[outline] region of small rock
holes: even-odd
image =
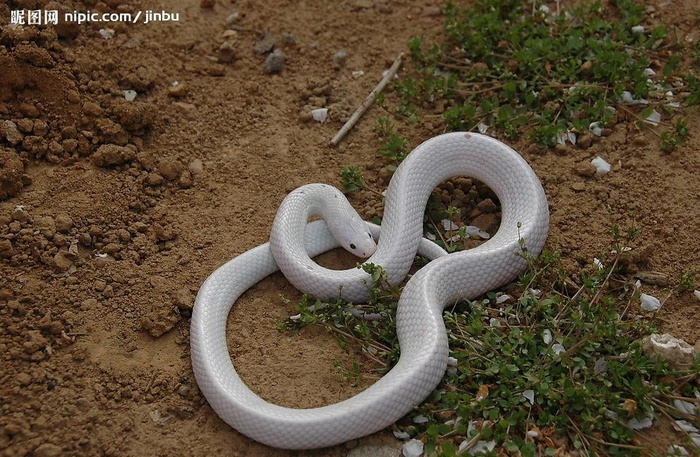
[[[264,54],[272,51],[275,47],[276,41],[273,35],[268,32],[263,37],[259,39],[254,42],[253,47],[254,51],[259,54]]]
[[[183,167],[180,163],[174,160],[161,160],[158,164],[157,169],[160,174],[166,179],[170,181],[177,179],[180,175],[182,171]]]
[[[164,181],[164,178],[159,174],[155,172],[150,172],[146,178],[146,182],[149,186],[153,186],[153,187],[161,185]]]
[[[17,196],[25,184],[23,179],[24,173],[24,166],[22,161],[18,155],[11,149],[0,148],[0,201]]]
[[[59,457],[63,455],[63,449],[56,445],[49,443],[43,443],[36,448],[33,453],[33,457]]]
[[[15,378],[18,384],[22,387],[24,387],[30,384],[32,379],[30,374],[24,372],[20,372],[22,373],[17,374],[16,378]]]
[[[24,135],[19,131],[17,124],[9,120],[6,120],[2,128],[5,139],[13,146],[17,145],[24,139]]]
[[[18,120],[16,124],[18,129],[23,133],[27,134],[31,134],[34,128],[34,123],[31,119],[27,118],[21,118],[23,119]]]
[[[136,158],[136,154],[134,150],[130,148],[116,145],[114,144],[104,144],[98,148],[92,157],[92,162],[99,167],[107,167],[115,165],[120,165],[133,160]]]
[[[235,60],[235,53],[237,45],[237,41],[234,39],[230,39],[225,41],[219,46],[218,53],[219,60],[222,62],[229,63]]]
[[[686,369],[691,366],[695,355],[695,349],[686,342],[669,334],[653,334],[646,337],[642,340],[642,348],[645,354],[650,355],[654,354],[668,361],[670,365],[673,369]]]
[[[190,172],[194,175],[200,174],[203,170],[203,162],[199,159],[194,159],[188,164],[188,168]]]
[[[68,214],[64,213],[58,213],[55,219],[55,227],[57,231],[64,234],[68,233],[73,226],[73,220]]]
[[[225,21],[225,25],[228,26],[235,24],[240,18],[240,14],[238,11],[234,11],[228,15]]]
[[[180,98],[184,97],[188,94],[189,90],[188,86],[184,83],[174,82],[168,89],[168,95],[176,98]]]
[[[13,209],[13,210],[11,214],[12,220],[22,223],[22,222],[26,222],[29,218],[29,213],[25,210],[23,206],[18,206]]]
[[[54,256],[53,260],[55,268],[59,271],[65,272],[71,269],[74,265],[72,260],[73,256],[66,251],[61,250]]]
[[[285,64],[285,59],[284,55],[280,49],[276,49],[275,51],[269,54],[265,61],[265,66],[264,66],[266,74],[274,74],[282,72],[284,68]]]
[[[597,173],[597,168],[592,163],[588,162],[581,162],[576,165],[574,170],[577,175],[588,178],[592,177]]]
[[[28,117],[35,118],[40,116],[41,112],[37,106],[32,103],[24,102],[19,104],[19,111],[24,115]]]
[[[486,198],[478,203],[477,205],[477,209],[482,213],[492,213],[497,212],[498,208],[494,202],[489,198]]]
[[[55,235],[56,231],[56,227],[55,220],[50,216],[37,216],[34,221],[34,228],[40,232],[45,238],[50,239]]]
[[[336,65],[342,65],[347,59],[349,55],[346,51],[342,50],[339,51],[334,54],[333,59],[333,63]]]
[[[295,37],[292,33],[288,32],[283,32],[282,35],[282,43],[287,46],[296,46],[297,42]]]
[[[573,190],[576,192],[581,192],[585,190],[585,183],[581,182],[576,182],[571,185],[572,190]]]

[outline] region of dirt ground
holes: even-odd
[[[295,453],[271,449],[245,438],[217,418],[197,389],[190,363],[188,327],[193,300],[202,281],[223,262],[266,241],[277,206],[288,191],[307,182],[338,184],[341,167],[359,165],[370,185],[383,190],[387,183],[373,127],[380,110],[373,108],[337,149],[327,143],[414,35],[438,37],[441,30],[440,2],[425,0],[272,1],[268,2],[214,0],[63,2],[20,0],[0,3],[0,375],[0,456],[103,456],[222,455],[232,456],[343,455],[358,442],[328,450]],[[631,247],[630,277],[642,276],[644,292],[667,300],[657,315],[662,329],[697,346],[700,337],[700,303],[691,292],[672,294],[685,273],[700,274],[700,154],[700,111],[683,110],[692,135],[669,155],[661,152],[658,137],[623,120],[608,135],[585,146],[538,150],[525,138],[511,145],[528,159],[544,184],[551,209],[551,230],[547,247],[560,252],[570,273],[593,268],[593,259],[610,253],[612,226],[641,228],[641,235]],[[335,371],[332,362],[350,363],[357,357],[340,349],[334,337],[315,327],[296,333],[279,332],[276,326],[294,311],[279,298],[300,296],[280,274],[257,285],[236,304],[229,320],[229,343],[236,368],[252,389],[268,400],[294,408],[320,406],[349,397],[367,385],[352,386]],[[56,27],[9,27],[12,9],[127,12],[164,11],[180,14],[177,22],[62,24]],[[695,1],[646,1],[653,23],[663,23],[682,40],[700,40]],[[401,131],[414,144],[443,131],[435,120]],[[372,192],[359,192],[352,202],[366,216],[381,207]],[[588,162],[599,155],[614,166],[610,174],[592,176]],[[325,261],[335,266],[355,264],[345,253],[330,253]],[[323,124],[310,120],[310,109],[328,107],[330,119]],[[265,69],[272,48],[283,54],[285,66]],[[395,442],[390,432],[382,432],[359,443]],[[136,99],[127,102],[124,90],[136,91]],[[675,120],[666,113],[660,131]]]

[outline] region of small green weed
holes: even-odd
[[[692,71],[683,74],[685,52],[663,26],[645,28],[646,15],[643,6],[632,0],[612,0],[607,7],[599,2],[580,2],[579,6],[558,12],[550,11],[544,3],[519,0],[477,0],[472,6],[462,7],[451,1],[444,7],[445,29],[443,43],[428,45],[423,37],[415,37],[407,43],[413,68],[394,85],[400,100],[394,114],[414,124],[425,111],[441,115],[446,130],[473,130],[479,125],[493,127],[504,136],[512,139],[525,132],[540,146],[552,146],[564,140],[566,134],[587,132],[591,123],[607,126],[616,119],[616,109],[627,96],[635,100],[651,98],[653,107],[668,103],[660,94],[675,90],[672,81],[683,80],[690,95],[684,102],[689,105],[700,101],[700,84]],[[660,62],[660,70],[654,74],[650,68],[653,62]],[[695,59],[700,49],[695,45]]]
[[[601,261],[609,267],[596,268],[582,278],[580,286],[567,277],[556,253],[545,251],[536,259],[530,258],[530,269],[518,281],[520,295],[511,297],[491,291],[479,300],[459,303],[444,312],[453,363],[439,387],[411,414],[427,417],[425,424],[399,423],[399,428],[426,441],[425,451],[428,456],[451,456],[490,443],[512,456],[556,455],[576,451],[584,455],[648,455],[651,449],[639,444],[632,422],[649,418],[689,419],[671,405],[674,400],[683,399],[694,403],[700,372],[700,359],[688,370],[671,369],[664,360],[644,354],[640,339],[655,330],[652,321],[627,312],[633,300],[638,303],[639,295],[634,286],[617,277],[618,265],[628,246],[639,234],[639,229],[620,230],[613,227],[612,257]],[[364,265],[376,283],[370,286],[372,300],[361,308],[364,312],[381,314],[385,319],[368,321],[359,317],[342,302],[310,308],[305,300],[298,307],[303,317],[287,323],[287,328],[319,323],[338,336],[341,346],[348,348],[351,341],[381,373],[397,363],[399,352],[393,318],[401,288],[387,285],[385,272],[377,266]],[[343,378],[356,382],[362,373],[359,366],[349,369],[336,366]]]

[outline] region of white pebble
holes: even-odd
[[[133,90],[125,90],[123,91],[125,99],[128,101],[132,101],[136,98],[137,94],[137,92]]]
[[[318,108],[320,109],[315,109],[311,111],[312,116],[314,120],[318,122],[323,123],[327,120],[328,110],[327,108]]]

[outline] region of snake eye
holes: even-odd
[[[356,248],[355,244],[352,244],[352,243],[348,246],[352,249],[356,249]]]

